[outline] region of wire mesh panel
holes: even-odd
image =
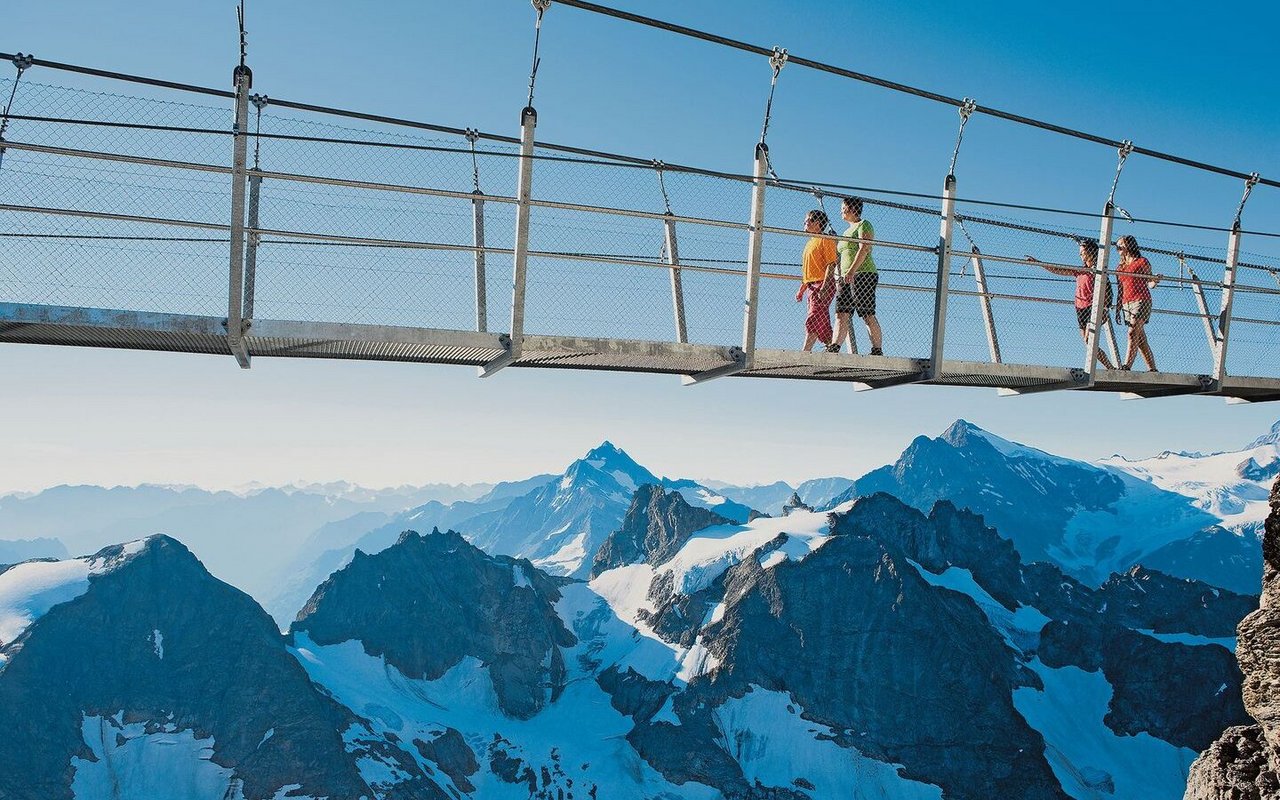
[[[111,91],[94,91],[36,82],[26,77],[16,91],[6,137],[6,141],[112,154],[166,159],[183,163],[230,166],[234,100],[174,93],[167,99],[135,97]],[[7,98],[14,85],[11,78],[0,79],[0,89]]]
[[[19,211],[0,211],[0,302],[209,315],[226,314],[228,240],[226,234],[151,224],[75,218]]]
[[[1280,258],[1262,256],[1255,253],[1242,252],[1237,270],[1229,337],[1227,364],[1227,374],[1262,377],[1280,377],[1280,298]]]

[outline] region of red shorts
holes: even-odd
[[[808,312],[805,322],[806,331],[814,336],[823,343],[830,343],[833,336],[832,324],[829,310],[831,302],[835,294],[835,285],[833,281],[812,282],[805,285],[809,297]]]

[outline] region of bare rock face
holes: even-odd
[[[435,530],[426,536],[407,530],[396,545],[372,556],[357,552],[351,563],[320,586],[291,628],[293,634],[304,632],[319,645],[359,640],[367,654],[383,657],[407,677],[434,680],[470,655],[489,667],[500,708],[511,717],[528,720],[563,690],[565,670],[561,649],[576,642],[552,608],[566,579],[553,578],[536,569],[527,560],[488,556],[455,533]]]
[[[1279,478],[1273,486],[1270,498],[1271,512],[1265,524],[1263,540],[1263,585],[1259,609],[1245,617],[1238,626],[1237,659],[1244,676],[1242,691],[1246,711],[1256,721],[1257,725],[1230,728],[1196,760],[1190,771],[1185,800],[1249,800],[1280,797],[1280,482]]]
[[[678,491],[666,492],[660,485],[646,484],[636,491],[619,529],[612,533],[596,553],[591,574],[594,577],[611,568],[636,563],[660,564],[675,555],[694,533],[712,525],[732,524],[730,520],[705,509],[689,505]]]

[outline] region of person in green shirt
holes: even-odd
[[[876,316],[876,292],[878,284],[878,275],[872,254],[874,230],[870,222],[862,218],[863,202],[861,198],[847,197],[842,200],[842,218],[850,224],[837,248],[840,257],[839,276],[839,289],[836,299],[837,326],[833,343],[827,347],[829,352],[839,352],[842,341],[849,340],[851,353],[854,349],[851,334],[851,317],[855,312],[866,324],[871,347],[869,355],[882,355],[882,331]]]

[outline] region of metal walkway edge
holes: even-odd
[[[1004,389],[1019,394],[1042,390],[1075,389],[1152,397],[1204,394],[1251,402],[1280,400],[1280,379],[1228,377],[1217,389],[1208,375],[1099,370],[1095,382],[1089,386],[1078,369],[946,360],[938,377],[926,378],[928,359],[757,349],[752,365],[734,376],[843,382],[864,390],[912,383]],[[351,359],[481,367],[507,351],[502,334],[391,326],[268,320],[254,320],[244,340],[252,357]],[[0,303],[0,343],[117,348],[227,356],[228,344],[225,318],[102,309]],[[525,335],[513,367],[568,369],[683,375],[705,372],[734,363],[732,347],[568,336]]]

